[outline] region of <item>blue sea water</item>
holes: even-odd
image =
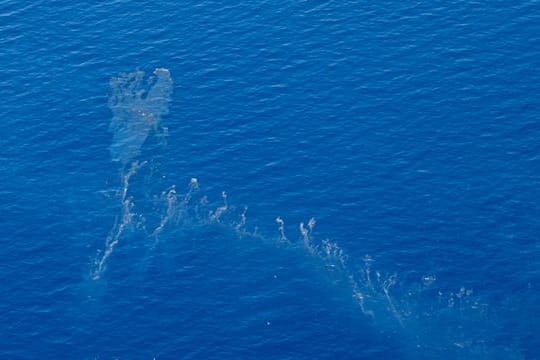
[[[0,236],[0,355],[13,359],[540,359],[540,11],[539,1],[385,1],[376,3],[345,1],[89,1],[0,1]]]

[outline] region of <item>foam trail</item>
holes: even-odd
[[[185,195],[182,201],[182,206],[187,206],[192,197],[194,193],[198,191],[199,187],[198,179],[196,178],[191,178],[190,181],[188,188],[188,192]]]
[[[284,227],[284,223],[283,219],[279,216],[275,220],[278,225],[278,230],[280,234],[280,240],[283,241],[288,241],[287,236],[286,238]]]
[[[389,276],[384,282],[382,287],[384,294],[389,306],[390,311],[402,327],[404,327],[403,321],[400,314],[394,304],[389,294],[390,288],[396,284],[397,276],[396,274]]]
[[[214,221],[219,222],[220,219],[224,213],[228,210],[229,206],[227,200],[227,193],[223,190],[221,195],[223,201],[223,205],[219,207],[214,211],[210,213],[209,217],[211,221]]]
[[[365,279],[366,285],[371,291],[375,291],[372,283],[370,273],[371,275],[371,266],[373,262],[373,260],[370,255],[365,255],[363,259],[364,263],[364,269],[363,271]]]
[[[132,163],[132,165],[128,172],[122,176],[122,185],[120,201],[121,201],[121,220],[119,224],[117,220],[105,242],[105,249],[102,255],[96,259],[95,268],[92,274],[92,278],[95,280],[99,279],[107,260],[114,250],[127,226],[131,224],[134,215],[131,211],[134,205],[132,200],[127,198],[130,180],[132,176],[136,174],[139,169],[146,164],[146,162],[140,163],[136,161]]]
[[[349,283],[352,289],[353,297],[358,303],[360,307],[363,314],[368,315],[373,318],[374,318],[374,313],[370,310],[366,310],[365,305],[365,299],[360,287],[357,282],[352,275],[349,275],[348,278],[349,279]]]
[[[179,219],[181,215],[180,211],[185,210],[189,203],[193,195],[198,189],[198,180],[192,177],[188,186],[188,190],[179,203],[176,188],[173,184],[167,191],[162,193],[162,198],[167,202],[167,207],[166,214],[162,217],[160,222],[156,228],[152,232],[150,236],[155,238],[156,243],[157,241],[157,236],[162,232],[165,227],[170,221],[175,219]]]
[[[151,235],[157,239],[157,235],[163,230],[165,226],[169,221],[175,214],[176,210],[177,198],[177,193],[174,185],[165,193],[161,196],[164,197],[167,203],[166,215],[162,217],[162,218],[158,226],[154,230]]]
[[[316,223],[315,219],[313,217],[309,220],[307,229],[302,221],[301,224],[300,222],[299,229],[303,239],[304,245],[309,252],[313,255],[316,253],[316,249],[313,244],[311,239],[312,235],[313,229]]]
[[[235,228],[237,232],[241,233],[245,231],[244,230],[247,220],[247,215],[246,217],[247,211],[247,207],[244,207],[244,209],[242,213],[240,215],[240,221],[236,224]]]

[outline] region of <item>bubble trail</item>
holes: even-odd
[[[288,240],[285,234],[284,227],[284,223],[283,219],[279,216],[275,220],[278,225],[278,229],[280,236],[280,240],[283,241],[288,241]]]
[[[198,191],[199,187],[198,179],[196,178],[191,178],[190,181],[188,188],[188,192],[185,195],[182,201],[182,206],[187,206],[192,197],[194,193]]]
[[[228,210],[229,206],[227,200],[227,193],[223,190],[221,195],[223,201],[223,205],[217,208],[216,207],[216,211],[210,212],[209,217],[211,221],[219,222],[224,213]]]
[[[157,235],[162,231],[170,219],[174,217],[176,211],[177,197],[177,193],[174,185],[165,193],[161,196],[166,199],[167,205],[166,215],[162,216],[162,218],[159,224],[150,235],[151,236],[157,239]]]
[[[120,201],[121,205],[121,220],[118,225],[118,220],[111,230],[106,240],[105,249],[101,257],[96,258],[95,268],[91,275],[92,279],[96,280],[100,278],[107,260],[113,252],[119,241],[122,234],[125,230],[127,226],[131,224],[134,215],[131,211],[134,205],[132,199],[127,198],[130,180],[136,174],[138,170],[146,164],[146,162],[139,163],[138,161],[134,161],[131,166],[130,170],[126,174],[122,176],[122,185]]]
[[[176,190],[176,186],[172,186],[166,191],[162,193],[162,197],[165,201],[167,205],[166,213],[162,217],[160,222],[156,228],[152,232],[149,236],[154,238],[156,242],[158,236],[164,229],[169,222],[176,219],[178,222],[182,215],[182,211],[185,211],[194,193],[198,191],[198,180],[195,178],[191,178],[188,187],[187,191],[180,202],[178,202],[178,194]]]
[[[242,213],[240,215],[240,221],[236,224],[235,228],[237,232],[241,233],[244,232],[244,229],[246,225],[247,219],[247,215],[246,217],[247,211],[247,207],[244,207],[244,209]]]
[[[390,288],[396,284],[397,276],[398,275],[394,274],[390,276],[383,282],[382,288],[390,310],[393,315],[402,327],[404,327],[404,324],[400,314],[394,304],[390,296]]]

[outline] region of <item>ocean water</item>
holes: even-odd
[[[0,2],[0,232],[0,356],[15,359],[540,359],[540,3],[536,1],[387,1],[374,3],[346,1],[99,1],[6,1]]]

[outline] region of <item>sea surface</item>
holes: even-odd
[[[0,358],[5,359],[517,359],[540,359],[540,1],[454,1],[259,1],[44,1],[0,0]]]

